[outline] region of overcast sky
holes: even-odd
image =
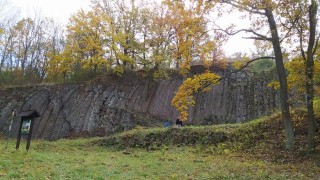
[[[32,16],[36,14],[39,14],[46,17],[50,17],[62,23],[63,24],[67,24],[69,18],[71,14],[75,13],[82,8],[82,9],[86,10],[90,8],[90,0],[8,0],[9,4],[16,8],[20,10],[20,13],[22,17]],[[254,50],[253,41],[249,40],[242,39],[241,37],[246,35],[241,33],[240,35],[230,38],[229,40],[223,48],[227,56],[229,56],[237,52],[245,52],[250,53],[250,51]],[[232,16],[230,16],[221,22],[229,22],[233,21],[239,25],[243,25],[243,21],[238,20]]]
[[[61,21],[61,23],[66,24],[71,14],[75,13],[82,8],[83,9],[89,9],[90,7],[90,0],[9,0],[9,3],[20,10],[21,16],[25,17],[28,16],[32,16],[36,13],[40,13],[42,15],[46,17],[51,17],[56,20]]]

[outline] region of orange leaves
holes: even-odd
[[[209,72],[205,72],[205,73],[198,75],[196,75],[192,78],[187,78],[179,88],[175,95],[175,96],[172,101],[172,105],[180,112],[180,117],[183,121],[187,120],[189,107],[195,105],[194,95],[197,93],[201,92],[205,92],[209,90],[210,90],[213,85],[218,84],[218,80],[220,79],[220,76],[216,74]]]

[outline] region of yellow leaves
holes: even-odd
[[[298,57],[293,59],[285,64],[285,67],[288,72],[287,80],[289,89],[295,89],[299,91],[300,93],[304,93],[305,91],[306,76],[305,75],[305,63],[302,59]],[[319,84],[320,80],[320,62],[315,60],[314,65],[314,79],[315,85]],[[278,81],[273,81],[267,85],[270,87],[274,87],[272,88],[278,89],[280,86]],[[318,91],[317,85],[314,90]]]
[[[280,87],[280,83],[277,81],[274,80],[270,82],[267,86],[275,89],[279,89]]]
[[[166,17],[168,23],[173,33],[173,37],[176,41],[171,48],[173,52],[173,56],[172,57],[176,62],[181,73],[185,74],[189,71],[190,63],[194,61],[199,61],[203,62],[208,59],[213,60],[212,54],[215,49],[215,44],[208,34],[206,27],[208,25],[208,21],[205,16],[209,14],[208,13],[207,4],[203,0],[197,1],[190,0],[184,1],[167,0],[163,2],[168,10]],[[196,60],[195,57],[199,57]]]
[[[54,55],[48,54],[48,56],[50,59],[46,68],[48,75],[47,79],[50,81],[59,81],[63,79],[69,73],[71,73],[72,69],[72,64],[65,54],[58,54]]]
[[[117,59],[118,57],[122,62],[126,62],[131,63],[133,62],[131,57],[127,55],[122,53],[118,53],[117,55]]]
[[[314,108],[314,112],[316,117],[319,118],[320,116],[320,97],[315,97],[314,100],[314,104],[313,102]]]
[[[168,75],[166,71],[161,69],[157,70],[154,74],[153,72],[153,78],[154,80],[158,80],[164,78],[168,78]]]
[[[295,88],[300,92],[304,92],[305,86],[305,71],[304,62],[303,60],[299,58],[296,58],[291,61],[286,63],[285,66],[289,73],[288,78],[287,76],[288,86],[290,89]]]
[[[189,107],[195,105],[194,95],[196,94],[196,93],[209,91],[213,85],[218,84],[218,80],[220,79],[220,76],[216,74],[209,72],[205,72],[205,73],[198,75],[196,75],[192,78],[187,78],[182,84],[179,88],[174,97],[172,101],[172,105],[180,112],[180,116],[181,120],[187,120]]]
[[[244,63],[243,61],[237,61],[233,63],[232,62],[232,67],[236,69],[241,69],[239,68],[243,67]]]
[[[121,76],[123,74],[124,70],[125,69],[121,66],[116,66],[116,67],[112,69],[114,73],[115,73],[119,76]]]
[[[239,69],[245,66],[248,62],[249,60],[250,62],[250,58],[246,56],[245,56],[241,58],[241,60],[236,61],[232,63],[232,67],[238,70]]]

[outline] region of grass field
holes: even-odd
[[[5,147],[6,143],[5,139],[1,138],[0,151],[0,179],[116,179],[315,179],[320,178],[320,165],[319,154],[310,155],[306,154],[301,155],[301,151],[296,151],[294,156],[286,156],[286,153],[278,153],[270,149],[270,153],[268,153],[268,143],[261,142],[257,146],[264,149],[260,153],[254,154],[255,151],[259,151],[258,148],[249,150],[234,148],[237,143],[233,142],[231,147],[227,142],[213,145],[207,144],[172,145],[168,144],[163,144],[154,149],[117,146],[100,146],[98,142],[104,142],[104,138],[70,139],[64,139],[52,142],[41,140],[35,140],[31,142],[31,147],[28,153],[25,149],[25,142],[23,140],[19,150],[15,150],[15,140],[11,139],[7,150]],[[159,129],[141,129],[123,133],[115,136],[128,136],[133,137],[137,134],[157,134],[154,132],[159,132],[163,133],[170,130],[163,130]],[[236,131],[237,127],[241,129],[251,127],[251,125],[225,125],[227,126],[210,127],[214,131],[222,131],[221,128],[228,130],[230,137],[232,133],[240,133]],[[191,128],[192,132],[201,131],[209,132],[208,127],[185,127],[178,130],[184,133],[188,133]],[[267,154],[273,157],[271,160]],[[189,133],[190,137],[194,134]]]
[[[227,151],[220,153],[209,152],[201,148],[182,146],[184,147],[167,147],[160,150],[150,151],[139,149],[116,150],[109,148],[105,148],[94,146],[87,146],[88,142],[97,139],[78,139],[76,140],[62,140],[54,142],[38,141],[33,141],[31,149],[28,153],[22,148],[16,151],[14,148],[14,143],[10,143],[9,148],[5,150],[2,142],[1,144],[0,165],[0,179],[205,179],[209,178],[218,179],[263,179],[267,178],[274,179],[301,179],[312,178],[312,174],[306,174],[300,171],[297,165],[288,163],[284,164],[280,163],[272,163],[252,158],[247,155],[239,153],[231,153]],[[311,169],[308,173],[313,171]]]

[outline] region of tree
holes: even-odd
[[[36,15],[32,18],[23,18],[17,21],[17,15],[12,13],[7,13],[0,21],[0,28],[2,29],[2,33],[0,33],[0,64],[1,80],[5,83],[21,83],[25,80],[36,82],[42,81],[47,75],[46,71],[48,60],[47,56],[48,46],[48,42],[51,37],[50,29],[54,23],[51,19],[41,17]]]
[[[279,30],[282,30],[281,23],[281,14],[277,14],[282,11],[283,6],[281,6],[281,2],[279,1],[266,0],[260,1],[234,0],[221,0],[217,2],[233,7],[237,9],[241,12],[246,12],[252,20],[252,26],[249,28],[231,32],[223,30],[230,35],[233,35],[243,31],[248,33],[252,35],[252,36],[246,38],[253,39],[259,41],[265,41],[272,44],[274,54],[275,58],[276,67],[280,85],[280,101],[281,107],[282,119],[284,123],[285,130],[286,144],[286,149],[293,150],[294,146],[294,135],[293,124],[291,120],[289,109],[288,96],[288,88],[286,71],[284,66],[283,57],[283,53],[281,43],[287,36],[290,31],[284,33],[284,37],[280,37]],[[263,30],[263,29],[268,26],[269,31],[265,36]],[[208,2],[212,2],[211,0]]]
[[[169,29],[164,17],[163,11],[156,11],[154,6],[151,6],[140,1],[128,1],[122,0],[120,1],[93,1],[91,10],[81,15],[80,12],[72,17],[68,27],[68,31],[66,51],[68,55],[68,59],[75,59],[71,56],[80,55],[74,49],[84,52],[92,51],[90,44],[97,44],[104,51],[101,51],[101,61],[106,63],[106,70],[111,70],[120,75],[126,70],[132,70],[142,68],[146,70],[153,68],[157,69],[161,65],[167,64],[169,60],[168,56],[169,38]],[[89,32],[97,26],[99,31],[97,38],[91,36]],[[94,17],[98,23],[95,26],[89,19]],[[86,57],[78,56],[79,61],[83,61]],[[86,39],[93,41],[89,43]],[[81,64],[77,67],[83,67]],[[76,47],[80,45],[81,43],[81,47]],[[163,7],[159,9],[165,9]]]
[[[16,18],[18,15],[18,11],[14,8],[13,7],[12,5],[11,7],[10,1],[6,0],[2,0],[1,2],[0,0],[0,23],[8,21],[8,19]]]
[[[100,19],[98,15],[93,11],[86,12],[81,10],[71,17],[69,23],[67,27],[67,33],[66,44],[64,52],[65,59],[60,59],[63,61],[62,64],[70,64],[65,68],[60,69],[65,73],[68,71],[73,73],[73,75],[78,75],[84,72],[88,72],[88,76],[91,78],[96,76],[98,72],[106,66],[106,62],[103,57],[105,53],[103,46],[104,27],[100,23]],[[82,78],[85,76],[81,76]]]
[[[48,28],[48,32],[51,36],[48,37],[46,45],[45,44],[44,63],[45,73],[42,75],[45,75],[47,81],[51,81],[58,82],[62,81],[66,78],[67,74],[67,70],[66,70],[68,66],[67,64],[63,64],[63,60],[64,56],[63,55],[63,51],[65,47],[65,41],[62,29],[60,25],[55,23],[54,21],[50,21],[50,25]]]
[[[36,81],[41,81],[46,75],[45,71],[47,62],[45,62],[45,58],[47,42],[51,35],[47,31],[50,26],[50,19],[40,17],[40,16],[32,18],[24,18],[19,21],[12,27],[11,32],[13,44],[11,58],[14,60],[13,65],[15,66],[15,70],[20,78],[20,80],[26,79]]]
[[[167,0],[163,2],[168,10],[166,18],[166,22],[170,27],[170,36],[171,38],[170,49],[172,49],[171,56],[172,59],[175,59],[175,67],[180,70],[181,74],[185,74],[189,71],[191,63],[200,62],[204,63],[206,59],[207,60],[212,61],[214,60],[215,51],[218,52],[218,45],[222,38],[218,37],[213,39],[209,34],[208,26],[209,22],[207,18],[211,6],[210,6],[202,1],[197,1],[193,0],[187,1],[179,1]]]
[[[317,17],[316,19],[317,14],[318,6],[317,2],[315,0],[311,0],[311,3],[308,9],[309,9],[308,16],[309,14],[309,39],[308,43],[307,52],[305,53],[302,46],[301,49],[301,53],[303,58],[305,62],[306,88],[307,101],[308,121],[308,131],[307,144],[307,148],[311,150],[315,150],[315,124],[313,104],[314,94],[314,59],[316,39],[315,40],[316,33]],[[300,36],[302,36],[302,28],[301,26],[300,33],[301,31]],[[301,46],[302,42],[300,42]],[[300,40],[302,39],[301,37]]]
[[[2,31],[0,34],[0,69],[4,68],[6,62],[11,64],[13,63],[11,61],[9,62],[9,58],[13,50],[13,37],[12,26],[11,22],[13,22],[12,19],[11,21],[7,21],[2,23],[1,26]]]
[[[195,104],[194,95],[200,92],[205,92],[210,90],[212,86],[218,84],[221,78],[219,75],[207,71],[207,72],[204,73],[199,75],[196,75],[191,78],[187,78],[179,88],[174,97],[172,101],[172,105],[180,112],[180,117],[182,121],[186,121],[188,117],[188,114],[189,106],[194,106]]]
[[[281,8],[281,12],[282,20],[284,19],[283,28],[287,30],[288,41],[293,47],[296,46],[298,50],[292,50],[291,54],[296,57],[288,65],[290,73],[289,77],[295,85],[299,84],[299,91],[305,93],[306,101],[307,114],[308,130],[307,145],[307,149],[311,150],[315,150],[315,138],[314,140],[315,133],[314,104],[313,105],[314,93],[314,57],[316,53],[317,49],[318,39],[316,39],[317,34],[320,34],[316,31],[317,23],[317,16],[318,6],[317,2],[313,0],[309,1],[301,1],[297,2],[295,1],[287,0],[282,2],[278,5],[283,8]],[[301,65],[298,67],[304,67],[304,69],[297,70],[295,65]],[[297,78],[297,73],[299,70],[301,73]],[[304,86],[301,86],[301,83],[304,83]],[[300,82],[296,81],[299,79]]]
[[[103,55],[108,61],[108,65],[115,73],[122,74],[125,69],[133,69],[136,64],[137,56],[140,47],[137,36],[139,31],[138,26],[138,21],[139,17],[144,15],[142,11],[140,11],[136,4],[134,0],[128,1],[123,0],[119,1],[92,1],[92,13],[94,13],[96,17],[99,21],[99,25],[103,33],[101,41],[101,45],[105,51]]]
[[[143,9],[145,15],[140,17],[141,26],[141,35],[143,39],[141,43],[141,60],[140,64],[142,65],[144,69],[148,70],[148,68],[153,69],[157,72],[153,75],[158,76],[157,74],[162,74],[162,70],[170,67],[171,62],[171,58],[169,58],[169,52],[168,54],[169,49],[170,39],[170,26],[167,22],[166,17],[166,11],[164,6],[156,6],[149,9]]]
[[[1,83],[6,84],[11,83],[12,79],[12,75],[13,69],[12,70],[13,62],[13,58],[12,53],[14,49],[13,33],[12,28],[16,21],[16,16],[17,18],[16,12],[10,5],[7,0],[4,0],[0,2],[0,79]]]
[[[317,33],[316,29],[317,25],[317,19],[318,3],[314,0],[310,1],[302,1],[298,3],[291,2],[288,5],[287,15],[288,21],[293,28],[296,35],[298,39],[298,49],[303,63],[304,69],[304,78],[306,79],[301,82],[305,82],[306,104],[307,112],[308,131],[307,142],[307,147],[310,151],[315,149],[315,131],[314,106],[313,102],[314,96],[314,57],[316,53],[318,41],[316,38]]]

